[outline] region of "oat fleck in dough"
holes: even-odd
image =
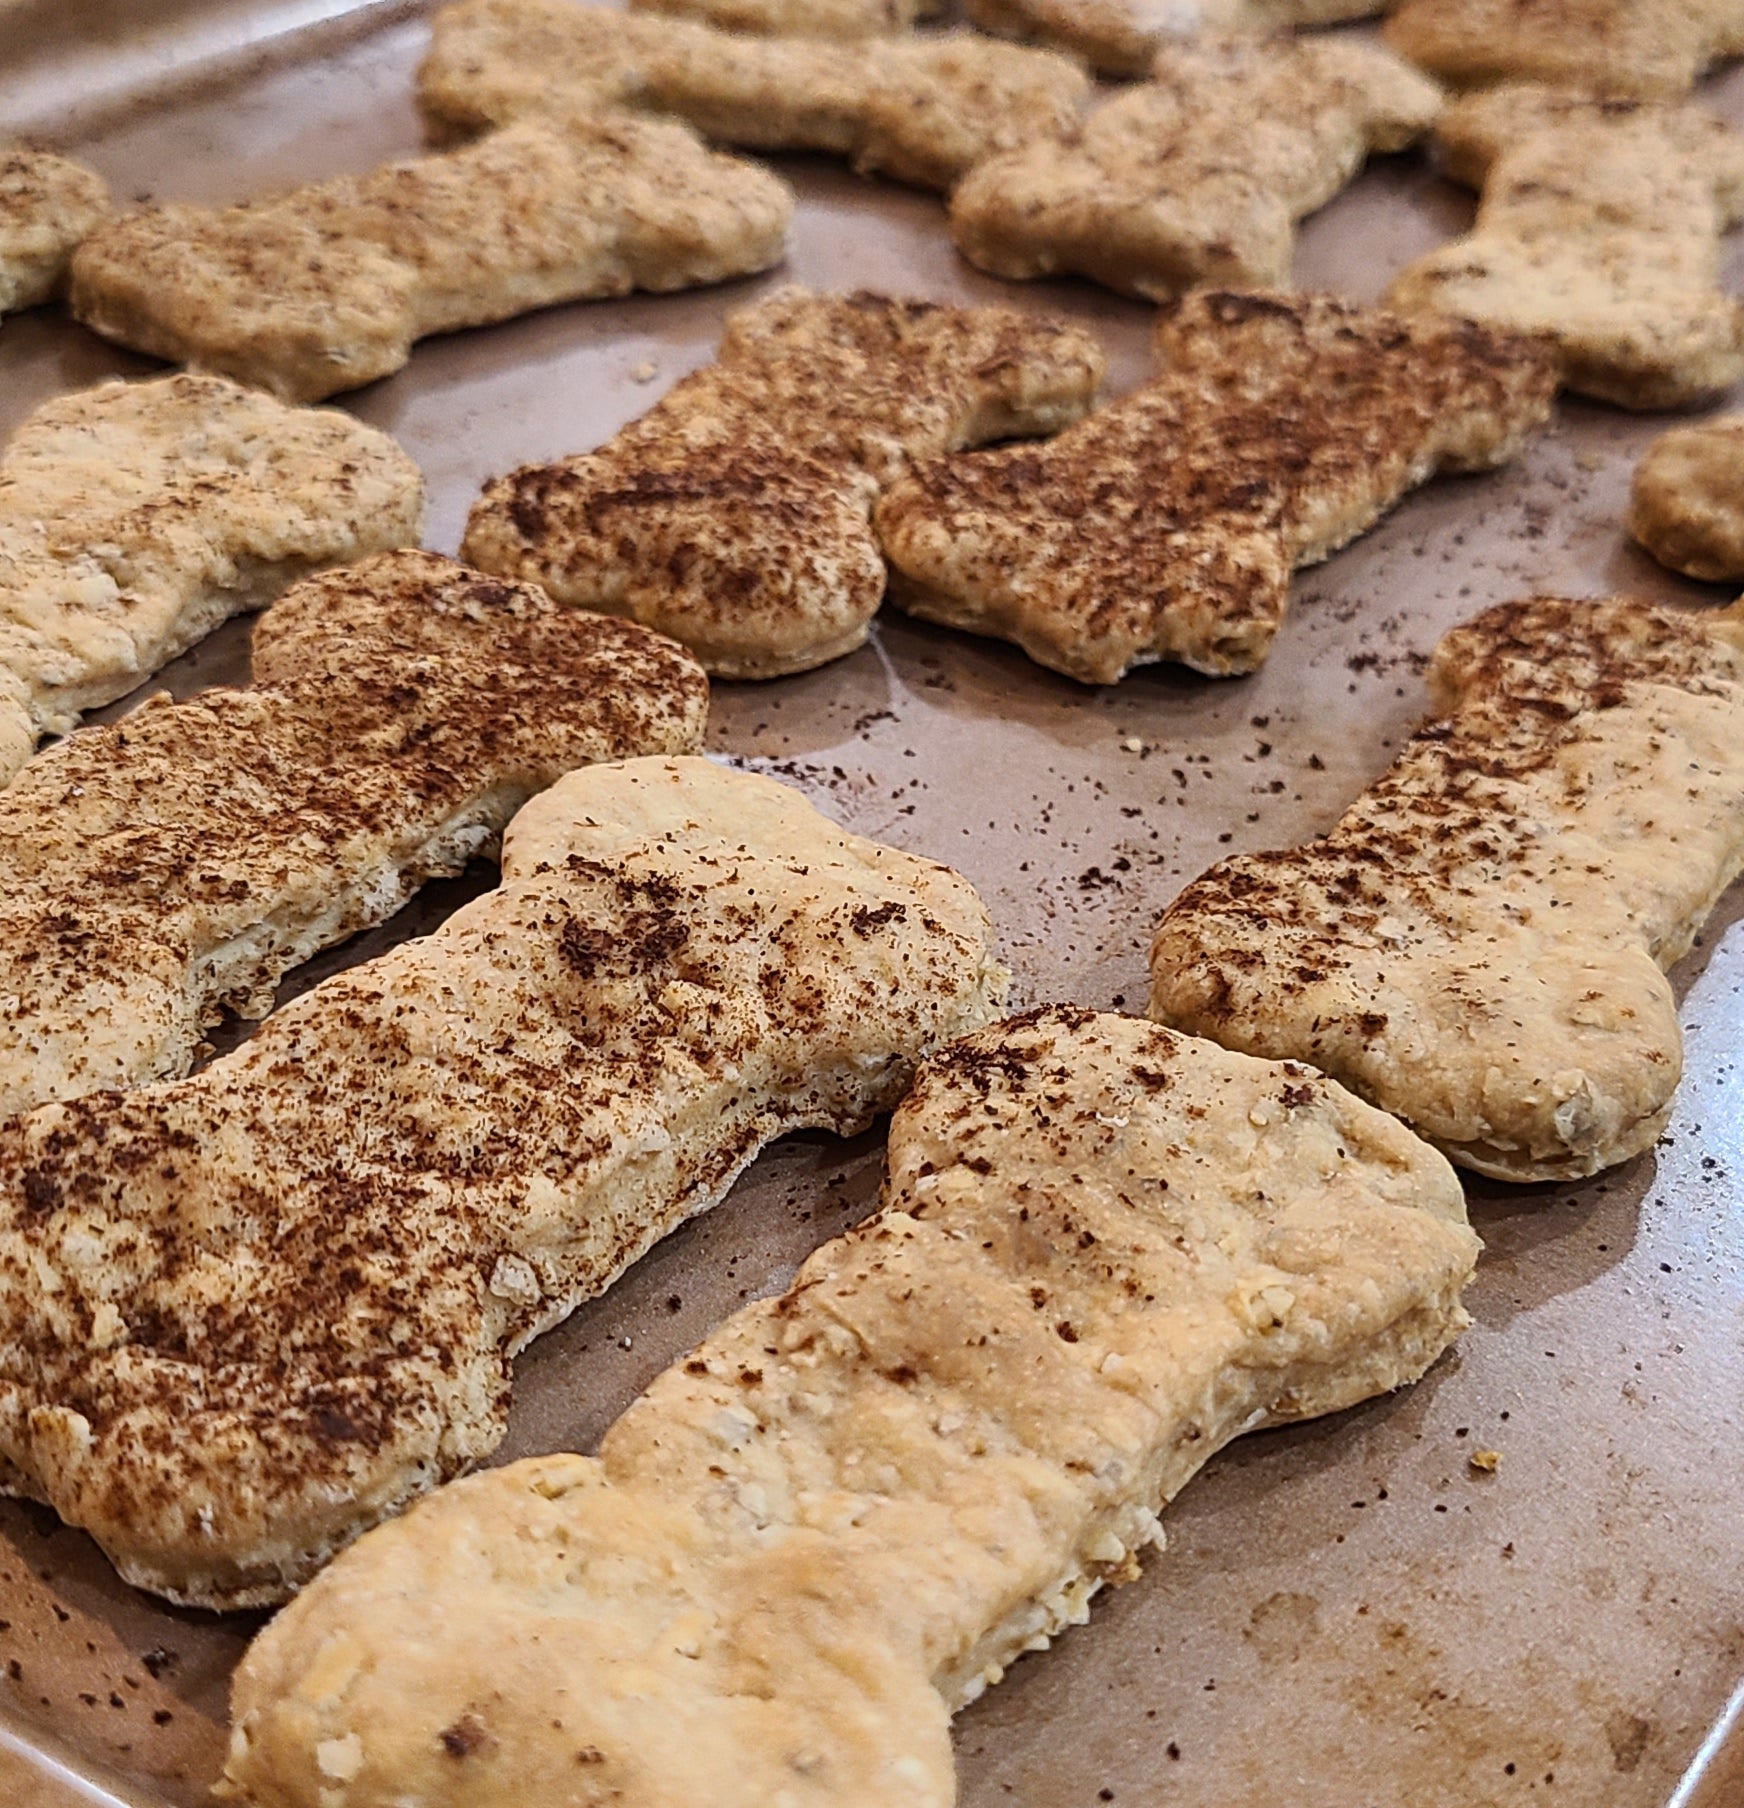
[[[259,623],[254,644],[256,690],[209,690],[179,704],[158,698],[112,726],[87,729],[32,763],[0,800],[0,1116],[46,1101],[187,1072],[206,1031],[227,1008],[264,1016],[281,975],[319,950],[390,916],[426,881],[493,852],[505,822],[530,796],[568,770],[600,759],[695,750],[707,719],[707,678],[682,649],[636,626],[558,606],[537,589],[485,577],[429,553],[397,552],[299,583]]]
[[[312,400],[357,387],[402,368],[419,337],[503,320],[559,301],[688,288],[768,268],[781,259],[793,205],[792,191],[771,172],[711,151],[676,121],[525,119],[470,146],[296,189],[273,199],[221,209],[176,205],[122,214],[88,238],[73,258],[70,304],[80,321],[125,346],[238,378],[291,400]]]
[[[1713,399],[1744,374],[1744,309],[1719,287],[1721,233],[1744,218],[1744,137],[1694,107],[1591,100],[1525,84],[1465,97],[1447,109],[1437,132],[1452,176],[1484,191],[1472,233],[1410,264],[1389,292],[1392,305],[1413,310],[1435,308],[1540,334],[1557,348],[1567,387],[1631,409],[1666,409]]]
[[[949,625],[1014,641],[1036,661],[1087,683],[1113,683],[1138,664],[1173,659],[1218,676],[1252,671],[1265,659],[1287,608],[1290,576],[1367,530],[1400,496],[1439,470],[1473,471],[1504,463],[1548,412],[1555,379],[1550,362],[1529,340],[1465,323],[1409,320],[1328,298],[1198,291],[1164,314],[1157,337],[1164,374],[1040,447],[1012,447],[927,461],[886,492],[874,522],[891,569],[891,599],[906,611]]]
[[[892,1122],[883,1213],[813,1254],[786,1295],[745,1308],[633,1404],[594,1457],[545,1455],[458,1484],[356,1546],[264,1632],[238,1669],[225,1798],[279,1808],[495,1807],[585,1799],[633,1808],[947,1808],[956,1800],[948,1719],[1022,1654],[1084,1619],[1097,1588],[1137,1576],[1139,1556],[1162,1539],[1157,1513],[1222,1445],[1251,1427],[1330,1413],[1417,1378],[1469,1321],[1458,1301],[1479,1250],[1452,1170],[1404,1128],[1301,1065],[1255,1062],[1127,1018],[1052,1008],[996,1026],[935,1056]]]
[[[1463,1165],[1511,1181],[1570,1179],[1595,1173],[1652,1146],[1667,1121],[1683,1058],[1675,998],[1663,972],[1684,955],[1719,896],[1744,865],[1744,604],[1719,617],[1619,601],[1537,599],[1498,606],[1443,638],[1429,673],[1440,714],[1325,838],[1302,847],[1226,860],[1188,887],[1161,922],[1151,954],[1153,1016],[1250,1052],[1311,1060],[1416,1128]]]
[[[1115,77],[1142,77],[1148,73],[1153,56],[1173,42],[1224,33],[1273,33],[1373,16],[1382,11],[1388,0],[967,0],[967,15],[983,29],[1004,36],[1046,44],[1081,56],[1100,73]]]
[[[296,410],[220,379],[185,374],[143,383],[112,383],[49,401],[26,420],[0,456],[0,784],[14,776],[41,735],[69,731],[82,712],[123,695],[236,613],[257,609],[308,572],[418,540],[423,506],[422,475],[391,438],[335,411]]]
[[[128,1580],[184,1603],[226,1608],[281,1599],[366,1526],[495,1449],[505,1430],[514,1355],[685,1220],[715,1204],[764,1143],[800,1128],[855,1132],[902,1097],[926,1051],[997,1016],[1007,986],[981,901],[949,868],[844,833],[786,786],[697,759],[642,759],[572,772],[522,810],[504,835],[502,888],[455,913],[437,932],[333,978],[271,1016],[248,1043],[188,1079],[47,1106],[0,1124],[0,1481],[90,1531]]]
[[[622,108],[677,115],[714,140],[766,151],[815,151],[849,158],[860,171],[877,171],[925,187],[947,191],[973,163],[1037,137],[1070,130],[1090,90],[1083,69],[1061,56],[998,43],[969,32],[870,42],[850,52],[815,40],[746,38],[693,22],[575,4],[573,0],[464,0],[436,14],[431,47],[419,74],[419,104],[433,136],[449,139],[543,112],[605,113]]]
[[[1448,83],[1466,88],[1511,80],[1532,80],[1609,94],[1672,99],[1687,93],[1712,62],[1744,53],[1744,0],[1405,0],[1387,21],[1386,36],[1395,48]]]
[[[731,32],[789,38],[846,41],[857,51],[861,41],[906,32],[918,19],[938,12],[942,0],[629,0],[632,10],[698,20]]]
[[[110,210],[108,187],[95,172],[64,158],[18,146],[0,145],[0,315],[36,306],[52,298],[61,285],[71,253]]]
[[[1744,579],[1744,416],[1731,415],[1668,431],[1653,443],[1635,470],[1628,525],[1631,535],[1663,565],[1699,580],[1737,582]]]
[[[1082,329],[997,308],[962,308],[869,295],[823,296],[789,288],[730,318],[716,363],[684,379],[649,413],[596,452],[519,470],[491,484],[470,516],[462,556],[482,569],[539,582],[562,600],[635,618],[689,645],[713,674],[758,679],[808,669],[860,647],[883,594],[886,573],[869,520],[877,495],[917,457],[996,439],[1055,431],[1085,413],[1105,367],[1098,342]]]

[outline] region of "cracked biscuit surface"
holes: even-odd
[[[223,209],[171,204],[120,215],[88,238],[73,258],[69,305],[86,326],[134,349],[237,378],[292,400],[313,400],[360,386],[403,367],[420,337],[499,321],[555,303],[647,290],[668,292],[766,269],[781,259],[794,201],[787,185],[767,170],[711,151],[678,122],[621,116],[593,121],[566,116],[521,120],[469,146],[295,189],[277,197]]]
[[[20,146],[0,145],[0,315],[36,306],[50,299],[62,283],[72,251],[110,211],[108,187],[96,173],[68,159]]]
[[[0,673],[0,725],[0,784],[17,772],[40,735],[69,731],[81,713],[125,694],[236,613],[261,608],[289,584],[313,571],[418,540],[423,506],[422,475],[391,438],[340,413],[295,409],[221,379],[184,374],[142,383],[110,383],[47,402],[25,421],[0,455]]]
[[[33,762],[0,797],[0,1117],[52,1100],[185,1073],[225,1009],[264,1016],[279,978],[310,955],[390,916],[425,882],[493,851],[504,824],[529,796],[575,766],[632,755],[691,752],[700,742],[707,711],[707,679],[683,650],[635,626],[561,607],[535,589],[484,577],[431,554],[401,551],[294,586],[256,627],[254,691],[212,689],[180,703],[157,698],[111,726],[87,728]]]
[[[1006,986],[982,903],[954,871],[840,831],[786,786],[697,759],[641,759],[572,771],[525,807],[505,831],[502,888],[459,910],[434,933],[332,978],[268,1018],[251,1041],[187,1079],[43,1106],[0,1124],[0,1482],[88,1530],[130,1581],[188,1604],[234,1606],[280,1600],[361,1530],[493,1450],[505,1428],[514,1354],[688,1218],[714,1205],[766,1142],[803,1127],[853,1132],[899,1101],[926,1051],[995,1017]]]
[[[1744,53],[1744,0],[1406,0],[1389,16],[1385,36],[1396,49],[1450,84],[1465,87],[1515,80],[1537,81],[1616,95],[1671,99],[1688,92],[1712,62]]]
[[[437,137],[466,134],[538,113],[565,109],[596,114],[624,108],[677,115],[713,140],[763,150],[816,151],[846,157],[861,171],[879,171],[917,185],[946,190],[975,162],[1038,136],[1061,134],[1073,124],[1090,88],[1082,69],[1062,56],[997,43],[971,33],[872,41],[850,53],[816,40],[746,38],[693,22],[575,4],[573,0],[465,0],[438,13],[419,79],[420,110]]]
[[[998,438],[1053,432],[1085,413],[1105,367],[1100,346],[1081,329],[999,308],[963,308],[870,295],[820,296],[789,288],[730,318],[716,362],[680,381],[656,407],[596,452],[520,469],[490,484],[469,519],[462,556],[482,569],[536,581],[561,600],[632,617],[685,643],[715,675],[761,678],[809,669],[861,646],[883,594],[886,572],[870,522],[876,497],[916,458]]]
[[[1153,1017],[1250,1052],[1311,1061],[1407,1122],[1462,1164],[1505,1180],[1534,1181],[1588,1176],[1650,1147],[1665,1127],[1683,1059],[1675,998],[1666,977],[1744,862],[1744,605],[1717,617],[1627,601],[1535,599],[1495,607],[1442,639],[1430,670],[1431,692],[1441,712],[1325,837],[1301,847],[1225,860],[1187,888],[1163,918],[1151,950]]]
[[[1631,535],[1662,564],[1691,577],[1708,581],[1744,581],[1744,416],[1730,415],[1669,431],[1655,440],[1637,466],[1633,481],[1628,525]]]
[[[956,1799],[948,1720],[1021,1654],[1084,1619],[1098,1587],[1135,1578],[1165,1505],[1221,1445],[1257,1425],[1315,1417],[1416,1379],[1469,1322],[1458,1301],[1478,1251],[1451,1168],[1401,1126],[1303,1066],[1253,1061],[1136,1020],[1054,1007],[994,1026],[934,1056],[892,1121],[882,1213],[815,1252],[784,1295],[746,1307],[632,1404],[593,1457],[546,1455],[458,1483],[353,1548],[259,1637],[236,1674],[232,1752],[220,1796],[273,1808],[487,1805],[579,1799],[658,1808],[945,1808]]]
[[[1456,322],[1416,322],[1328,298],[1198,291],[1164,315],[1157,338],[1164,374],[1044,444],[928,460],[887,491],[875,515],[896,605],[929,620],[1014,641],[1039,662],[1087,683],[1112,683],[1136,665],[1170,658],[1217,675],[1251,671],[1264,660],[1286,611],[1291,573],[1360,535],[1406,491],[1440,470],[1480,470],[1505,461],[1549,411],[1554,379],[1549,359],[1519,336]]]
[[[730,32],[788,38],[843,41],[856,50],[862,41],[907,32],[919,19],[937,12],[942,0],[630,0],[631,10],[701,21]]]
[[[1449,107],[1437,130],[1450,175],[1483,191],[1472,233],[1409,264],[1388,293],[1392,305],[1413,310],[1435,309],[1533,332],[1557,348],[1567,387],[1627,408],[1658,409],[1688,406],[1719,395],[1744,374],[1744,308],[1720,286],[1721,234],[1744,217],[1744,137],[1696,107],[1585,98],[1530,84],[1466,96]]]

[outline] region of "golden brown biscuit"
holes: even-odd
[[[1744,6],[1737,0],[1403,0],[1386,24],[1386,38],[1399,51],[1450,84],[1466,87],[1520,79],[1598,92],[1649,98],[1674,98],[1687,93],[1712,62],[1744,52]]]
[[[0,145],[0,315],[35,306],[50,299],[61,286],[72,251],[110,210],[108,187],[95,172],[66,159],[22,147]]]
[[[1065,146],[1045,137],[976,165],[955,190],[950,205],[953,238],[969,261],[997,275],[1020,280],[1075,272],[1144,299],[1164,300],[1201,283],[1283,286],[1289,283],[1297,221],[1345,187],[1372,151],[1398,151],[1430,129],[1441,107],[1440,90],[1402,61],[1373,45],[1343,40],[1301,42],[1236,39],[1173,49],[1158,55],[1151,81],[1128,89],[1096,110]]]
[[[981,901],[949,868],[844,833],[785,786],[696,759],[643,759],[573,771],[521,810],[504,835],[502,888],[457,911],[436,933],[340,974],[271,1016],[252,1040],[190,1078],[43,1107],[0,1124],[0,1480],[87,1529],[130,1581],[183,1602],[226,1607],[281,1599],[358,1532],[494,1449],[505,1429],[514,1354],[688,1218],[714,1205],[765,1142],[803,1127],[855,1131],[899,1100],[927,1050],[996,1016],[1006,985]]]
[[[671,291],[764,269],[780,260],[793,205],[791,191],[773,173],[711,151],[676,122],[619,117],[601,121],[526,119],[467,147],[293,190],[275,199],[223,209],[176,205],[124,214],[89,237],[74,256],[69,305],[85,325],[134,349],[232,376],[292,400],[312,400],[359,386],[403,367],[419,337],[499,321],[552,303],[645,290]]]
[[[1437,131],[1452,176],[1484,191],[1472,233],[1410,264],[1391,287],[1390,304],[1413,311],[1433,308],[1538,334],[1557,348],[1568,387],[1631,409],[1682,407],[1715,396],[1744,374],[1744,308],[1720,290],[1720,234],[1744,217],[1744,137],[1695,107],[1587,99],[1528,85],[1467,96],[1449,107]]]
[[[1681,1033],[1666,970],[1685,953],[1719,895],[1744,866],[1744,605],[1716,618],[1629,601],[1537,599],[1496,607],[1443,639],[1430,670],[1432,694],[1441,713],[1326,837],[1297,848],[1225,860],[1185,890],[1163,919],[1152,948],[1152,1016],[1246,1051],[1312,1061],[1408,1123],[1464,1165],[1507,1180],[1569,1179],[1594,1173],[1650,1147],[1665,1126],[1681,1068]]]
[[[43,1102],[187,1072],[208,1030],[227,1009],[262,1017],[284,972],[316,952],[392,915],[423,883],[494,851],[505,822],[530,796],[568,770],[600,759],[695,750],[707,716],[707,679],[683,650],[639,628],[560,607],[536,589],[489,579],[429,553],[397,552],[303,581],[278,602],[255,630],[255,690],[212,690],[180,703],[157,699],[112,726],[87,729],[31,763],[0,800],[0,1117]]]
[[[849,158],[856,167],[946,191],[974,162],[1040,135],[1058,135],[1073,126],[1090,87],[1083,70],[1062,56],[1000,44],[971,33],[872,41],[849,52],[818,40],[745,38],[693,22],[557,0],[463,0],[438,12],[419,80],[419,103],[434,136],[451,139],[537,113],[567,110],[594,115],[625,108],[677,115],[714,140],[764,150],[817,151]]]
[[[1656,439],[1636,468],[1632,489],[1628,530],[1660,563],[1694,578],[1717,582],[1744,580],[1744,416],[1732,415],[1669,431]]]
[[[593,1457],[543,1456],[456,1485],[356,1546],[265,1631],[238,1670],[225,1798],[281,1808],[459,1808],[589,1799],[634,1808],[945,1808],[956,1799],[947,1719],[1019,1657],[1084,1619],[1097,1588],[1136,1577],[1140,1555],[1163,1540],[1157,1514],[1219,1447],[1253,1426],[1332,1412],[1418,1377],[1469,1321],[1458,1303],[1478,1250],[1452,1170],[1402,1127],[1302,1066],[1254,1062],[1131,1019],[1053,1008],[996,1026],[935,1056],[892,1121],[883,1213],[814,1253],[786,1295],[745,1308],[634,1403]]]
[[[594,453],[519,470],[489,485],[468,523],[462,556],[483,569],[538,582],[562,600],[635,618],[689,645],[713,674],[760,678],[809,669],[861,646],[883,593],[885,573],[869,517],[875,500],[913,458],[1000,438],[1053,431],[1084,414],[1105,368],[1101,348],[1084,330],[995,308],[961,308],[868,295],[822,296],[787,288],[731,318],[716,362],[681,381],[653,410]]]
[[[926,461],[885,492],[873,520],[891,570],[891,599],[910,614],[1014,641],[1039,662],[1087,683],[1113,683],[1136,665],[1169,658],[1217,675],[1251,671],[1265,659],[1287,608],[1291,572],[1322,559],[1365,530],[1402,495],[1438,470],[1480,470],[1507,460],[1548,412],[1555,379],[1549,358],[1520,336],[1453,322],[1413,321],[1328,298],[1199,291],[1164,314],[1157,338],[1164,374],[1039,447],[1014,447]]]
[[[630,0],[631,9],[701,21],[725,30],[753,35],[845,41],[857,47],[860,41],[907,31],[918,19],[938,11],[942,0]]]
[[[0,697],[0,750],[0,785],[13,776],[41,735],[69,731],[82,712],[123,695],[236,613],[264,607],[291,582],[313,571],[418,540],[424,489],[418,469],[389,437],[335,411],[297,410],[218,378],[185,374],[138,384],[111,383],[53,400],[32,413],[0,455],[0,670],[9,676]]]

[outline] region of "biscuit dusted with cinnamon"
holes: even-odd
[[[681,381],[656,407],[597,452],[521,469],[489,485],[469,520],[462,555],[479,568],[535,581],[563,600],[640,620],[685,643],[716,675],[763,678],[808,669],[860,647],[883,594],[886,572],[870,522],[873,503],[912,459],[996,439],[1052,432],[1085,413],[1105,367],[1100,345],[1082,329],[997,308],[963,308],[863,294],[824,297],[789,288],[730,318],[717,361]]]
[[[941,0],[629,0],[633,10],[701,21],[730,32],[788,38],[803,38],[845,42],[857,53],[864,41],[906,32],[920,18],[938,12]]]
[[[1100,73],[1115,77],[1144,77],[1158,53],[1183,40],[1226,33],[1278,33],[1306,26],[1322,26],[1376,15],[1389,0],[967,0],[967,15],[981,28],[999,35],[1044,44],[1079,55]]]
[[[0,146],[0,315],[48,302],[61,285],[71,253],[110,210],[108,187],[96,173],[68,159],[18,146]]]
[[[1417,1378],[1469,1322],[1459,1303],[1479,1249],[1452,1169],[1401,1126],[1303,1066],[1253,1061],[1131,1019],[1055,1008],[1000,1024],[935,1056],[892,1121],[882,1213],[814,1253],[786,1295],[745,1308],[631,1406],[593,1457],[545,1455],[458,1484],[357,1545],[264,1632],[236,1673],[232,1751],[220,1796],[266,1808],[459,1808],[584,1799],[636,1808],[947,1808],[956,1800],[948,1719],[1023,1654],[1084,1619],[1100,1586],[1130,1580],[1162,1534],[1157,1514],[1220,1447],[1252,1427],[1328,1414]]]
[[[1633,537],[1663,565],[1700,580],[1737,582],[1744,579],[1744,416],[1728,415],[1664,433],[1651,445],[1637,467],[1633,481],[1628,526]]]
[[[1039,136],[1057,136],[1073,126],[1090,87],[1082,68],[1064,58],[966,33],[872,41],[852,51],[814,40],[742,37],[696,23],[556,0],[463,0],[438,12],[419,80],[420,106],[433,135],[447,139],[541,112],[603,113],[624,108],[677,115],[715,140],[763,150],[815,151],[849,158],[857,168],[946,191],[973,163]]]
[[[1548,412],[1555,380],[1549,359],[1520,336],[1452,321],[1407,319],[1328,298],[1213,291],[1192,294],[1164,315],[1157,338],[1164,374],[1039,447],[1012,447],[921,463],[881,499],[874,522],[892,569],[891,599],[907,612],[1015,642],[1037,661],[1087,683],[1112,683],[1138,664],[1174,659],[1211,674],[1247,673],[1264,661],[1286,611],[1292,571],[1322,559],[1371,526],[1400,496],[1439,470],[1474,471],[1506,461]]]
[[[706,677],[683,650],[635,626],[561,607],[536,589],[489,579],[429,553],[401,552],[304,581],[274,606],[255,631],[255,690],[209,690],[179,704],[158,698],[112,726],[86,729],[30,765],[0,800],[0,1117],[51,1100],[187,1072],[207,1030],[228,1009],[264,1016],[282,974],[316,952],[392,915],[423,883],[494,851],[503,825],[528,797],[570,769],[603,759],[694,750],[708,711]]]
[[[1512,80],[1531,80],[1616,95],[1672,99],[1687,93],[1713,62],[1744,53],[1744,0],[1474,0],[1405,0],[1389,18],[1385,36],[1396,49],[1450,84],[1467,87]]]
[[[389,437],[335,411],[296,410],[224,380],[185,374],[143,383],[111,383],[50,401],[25,420],[0,457],[0,784],[13,777],[41,735],[68,732],[81,712],[122,696],[236,613],[263,607],[290,583],[313,571],[418,540],[424,489],[418,469]]]
[[[1235,39],[1169,50],[1158,56],[1151,81],[1128,89],[1096,110],[1064,146],[1048,137],[975,166],[953,193],[950,208],[953,237],[970,262],[1001,277],[1025,279],[1073,272],[1142,298],[1164,300],[1199,284],[1288,285],[1298,219],[1324,204],[1350,181],[1372,151],[1399,151],[1430,130],[1441,107],[1440,90],[1401,60],[1372,45],[1340,39],[1304,42]]]
[[[493,1450],[505,1431],[514,1355],[690,1216],[710,1208],[767,1141],[805,1127],[854,1132],[902,1098],[924,1053],[995,1016],[1006,991],[985,908],[949,868],[844,833],[784,785],[694,759],[641,759],[573,771],[521,811],[504,835],[502,888],[461,909],[433,934],[336,976],[271,1016],[252,1040],[191,1078],[44,1107],[0,1125],[0,1481],[90,1531],[128,1580],[182,1602],[218,1607],[280,1600],[358,1532]]]
[[[1744,218],[1744,136],[1693,106],[1593,100],[1524,84],[1466,97],[1449,108],[1437,130],[1451,175],[1483,191],[1472,233],[1408,265],[1389,291],[1391,304],[1409,310],[1436,309],[1534,333],[1556,348],[1568,387],[1627,408],[1664,410],[1712,399],[1744,375],[1744,309],[1720,285],[1721,234]]]
[[[789,188],[769,171],[708,150],[687,128],[668,120],[525,119],[471,146],[306,186],[272,199],[223,209],[171,204],[121,215],[88,238],[73,259],[69,305],[86,326],[136,350],[231,376],[291,400],[313,400],[360,386],[402,368],[420,337],[499,321],[554,303],[647,290],[673,291],[766,269],[780,260],[794,203]]]
[[[1577,1179],[1651,1148],[1667,1121],[1683,1058],[1675,999],[1664,972],[1688,950],[1714,903],[1744,865],[1744,604],[1716,617],[1625,601],[1537,599],[1496,607],[1443,639],[1430,671],[1432,694],[1441,712],[1325,838],[1298,848],[1225,860],[1185,890],[1163,919],[1152,948],[1152,1016],[1249,1052],[1310,1060],[1416,1128],[1459,1162],[1505,1180]]]

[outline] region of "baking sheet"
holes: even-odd
[[[1673,1127],[1657,1152],[1584,1187],[1467,1186],[1488,1253],[1469,1301],[1477,1324],[1421,1386],[1327,1422],[1249,1437],[1219,1457],[1167,1514],[1171,1548],[1048,1655],[1027,1659],[957,1723],[965,1807],[1178,1803],[1200,1808],[1499,1808],[1534,1802],[1663,1808],[1744,1671],[1744,898],[1736,887],[1680,974],[1689,1068]],[[1671,577],[1630,546],[1619,528],[1633,458],[1666,421],[1565,402],[1554,429],[1507,473],[1433,484],[1352,549],[1298,580],[1293,613],[1264,672],[1232,683],[1156,669],[1096,692],[1035,668],[1015,650],[886,615],[867,649],[822,671],[767,685],[717,685],[709,746],[795,782],[850,828],[953,862],[977,884],[1001,926],[1019,998],[1142,1008],[1149,927],[1176,889],[1222,853],[1279,844],[1326,827],[1424,713],[1421,661],[1441,630],[1492,601],[1532,591],[1639,592],[1709,607],[1725,594]],[[775,276],[684,296],[575,306],[421,346],[409,370],[344,402],[402,440],[431,481],[430,545],[452,552],[469,502],[487,475],[597,443],[711,354],[725,312],[787,279],[1064,311],[1097,325],[1121,390],[1148,372],[1149,309],[1076,284],[1003,286],[956,259],[936,200],[811,160],[786,160],[801,201],[789,265]],[[0,1505],[0,1801],[198,1802],[222,1755],[226,1677],[259,1618],[182,1613],[122,1587],[88,1541],[36,1508]],[[230,85],[189,94],[160,57],[133,107],[44,113],[45,71],[84,26],[28,41],[0,17],[0,128],[24,118],[97,164],[125,197],[220,201],[370,163],[418,145],[409,87],[422,29],[369,8],[358,37],[324,19],[301,34],[249,33],[275,6],[207,5],[254,61],[217,53]],[[882,1138],[797,1137],[768,1152],[715,1214],[680,1233],[523,1358],[505,1458],[592,1441],[650,1377],[876,1202]],[[1297,278],[1370,299],[1404,260],[1464,227],[1471,199],[1412,157],[1375,166],[1304,231]],[[0,430],[52,394],[146,366],[46,311],[0,327]],[[485,869],[427,892],[398,921],[294,977],[292,988],[436,920],[493,878]],[[235,623],[164,676],[175,691],[244,675],[248,627]],[[1744,1786],[1721,1752],[1679,1808],[1738,1808]],[[1710,85],[1705,98],[1744,122],[1744,74]],[[1493,1477],[1467,1467],[1478,1446],[1503,1453]],[[160,8],[179,28],[201,7]]]

